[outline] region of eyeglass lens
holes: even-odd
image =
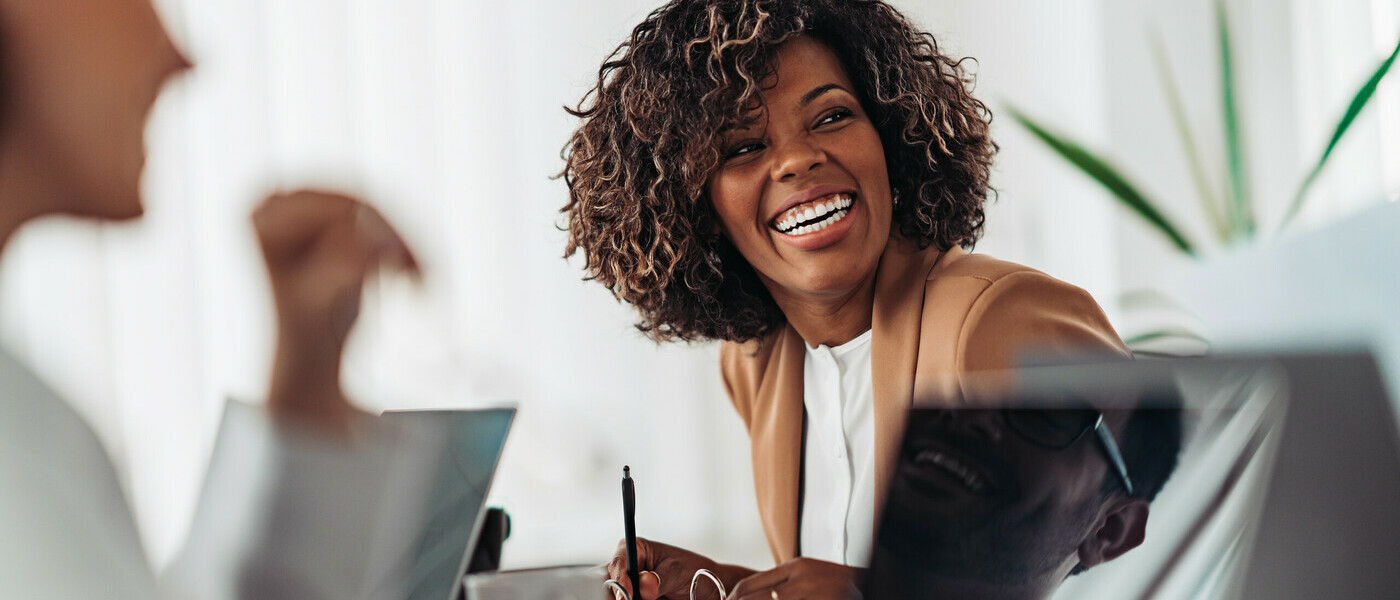
[[[1094,424],[1098,417],[1098,412],[1092,409],[1007,409],[1004,413],[1008,425],[1020,435],[1036,445],[1052,449],[1061,449],[1069,447],[1079,440]]]

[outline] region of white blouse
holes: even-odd
[[[873,542],[875,503],[874,442],[874,412],[870,352],[871,330],[836,347],[806,347],[803,381],[807,421],[804,452],[804,480],[800,530],[801,556],[859,567],[868,567]]]

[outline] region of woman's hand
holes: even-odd
[[[858,600],[862,597],[857,587],[858,581],[863,569],[807,558],[797,558],[786,562],[771,570],[755,574],[744,579],[734,588],[730,597],[737,600],[837,600]]]
[[[639,538],[637,542],[638,566],[642,572],[640,577],[641,593],[638,598],[635,594],[632,600],[655,600],[659,598],[689,598],[689,587],[695,571],[699,569],[708,569],[729,587],[755,571],[732,565],[722,565],[704,556],[679,548]],[[620,543],[612,560],[606,565],[609,578],[617,581],[632,594],[627,572],[626,548],[625,540]],[[719,597],[713,585],[707,581],[697,589],[695,600],[707,600]]]
[[[252,219],[269,272],[277,314],[277,348],[269,397],[269,410],[280,419],[331,432],[344,431],[355,412],[340,390],[339,369],[344,342],[358,315],[364,280],[382,264],[417,274],[417,263],[403,241],[374,209],[354,198],[321,192],[301,191],[269,197],[253,214]]]

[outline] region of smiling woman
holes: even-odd
[[[727,131],[721,140],[722,158],[707,185],[711,205],[718,216],[721,235],[738,250],[787,317],[811,344],[840,345],[869,328],[869,311],[837,310],[835,322],[822,312],[826,306],[852,306],[854,297],[870,295],[875,267],[889,238],[893,204],[880,136],[861,105],[852,82],[831,49],[809,35],[784,43],[775,58],[776,68],[761,92],[762,109],[748,119],[747,126]]]
[[[766,97],[782,42],[806,34],[821,42],[801,51],[815,53],[818,46],[838,60],[825,62],[827,76],[840,75],[851,116],[858,114],[878,133],[887,179],[884,199],[905,199],[887,210],[901,235],[923,247],[970,247],[981,233],[994,145],[988,136],[989,112],[966,91],[971,82],[956,60],[940,54],[936,43],[884,3],[702,2],[689,6],[667,5],[648,18],[603,66],[596,89],[575,112],[583,121],[566,148],[565,177],[570,186],[568,254],[583,251],[591,274],[641,311],[640,328],[657,339],[746,341],[760,338],[788,320],[732,241],[721,235],[715,209],[706,199],[714,185],[736,180],[716,170],[762,147]],[[847,115],[823,115],[823,119],[837,123]],[[800,89],[795,101],[818,90]]]
[[[759,510],[778,569],[759,574],[658,543],[641,541],[644,598],[680,592],[695,568],[714,570],[738,594],[821,597],[848,592],[869,557],[874,520],[911,397],[955,390],[965,372],[1012,367],[1023,352],[1127,354],[1099,307],[1081,290],[1030,269],[965,252],[980,237],[995,145],[988,136],[989,111],[969,93],[970,77],[931,39],[884,2],[839,0],[675,0],[652,13],[602,66],[596,87],[574,112],[583,121],[565,149],[570,241],[566,253],[583,252],[589,274],[641,312],[640,329],[656,339],[721,340],[726,389],[750,433]],[[626,562],[619,557],[610,567],[619,581]]]

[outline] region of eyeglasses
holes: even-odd
[[[1119,448],[1104,420],[1102,412],[1091,408],[1081,409],[1003,409],[1002,413],[1008,427],[1030,443],[1043,448],[1059,451],[1072,447],[1091,430],[1095,433],[1110,465],[1119,477],[1127,494],[1133,495],[1134,489]]]

